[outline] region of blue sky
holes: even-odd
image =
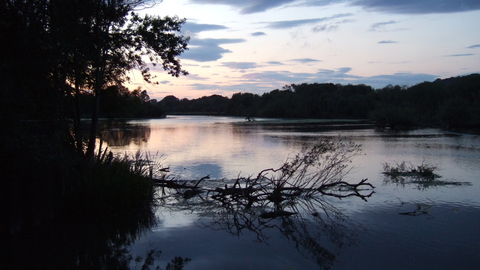
[[[240,1],[226,0],[165,0],[153,7],[140,11],[151,15],[174,16],[188,19],[183,28],[183,34],[191,37],[189,50],[180,57],[183,66],[191,75],[178,78],[170,77],[157,66],[151,70],[157,77],[158,85],[149,85],[140,81],[140,75],[134,75],[130,89],[140,86],[148,91],[150,96],[159,100],[168,95],[190,99],[217,94],[229,97],[236,92],[247,92],[259,94],[282,88],[286,84],[313,83],[367,84],[379,89],[389,84],[412,85],[422,82],[480,72],[480,0],[244,0]]]

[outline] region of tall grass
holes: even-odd
[[[77,187],[67,209],[75,209],[79,214],[94,215],[117,215],[151,207],[153,206],[155,201],[153,184],[152,179],[153,171],[156,165],[150,161],[147,154],[144,159],[142,154],[138,153],[133,157],[126,155],[116,157],[106,149],[97,155],[94,164],[84,171],[80,173],[77,183]]]

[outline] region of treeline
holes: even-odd
[[[249,93],[236,93],[230,98],[217,95],[207,96],[192,100],[184,99],[179,99],[171,95],[158,102],[167,114],[213,114],[252,117],[343,119],[370,119],[376,122],[381,127],[390,127],[395,129],[410,128],[417,126],[426,126],[460,128],[480,128],[480,73],[446,79],[438,79],[433,82],[424,82],[410,87],[389,85],[381,89],[375,89],[366,85],[344,85],[328,83],[294,84],[260,95]]]
[[[142,90],[140,86],[134,90],[130,90],[126,87],[113,85],[108,87],[102,91],[102,99],[100,99],[99,108],[99,117],[104,118],[160,118],[165,116],[165,112],[163,106],[154,99],[151,99],[146,90]],[[95,103],[95,98],[92,93],[84,91],[79,96],[81,107],[80,111],[83,117],[88,118],[92,113],[92,109]],[[74,101],[72,97],[72,102]]]

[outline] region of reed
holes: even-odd
[[[138,153],[132,157],[125,154],[114,156],[107,148],[98,154],[93,165],[88,167],[88,170],[80,173],[76,189],[67,209],[70,211],[73,209],[80,215],[85,214],[90,216],[95,215],[116,215],[136,211],[154,206],[155,202],[154,188],[152,178],[155,168],[159,166],[157,163],[151,161],[150,157],[146,154]]]

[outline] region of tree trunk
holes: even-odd
[[[89,160],[93,160],[95,155],[94,155],[96,143],[96,138],[98,130],[98,122],[101,93],[103,87],[104,81],[104,77],[106,65],[106,54],[105,50],[106,38],[108,35],[108,25],[102,25],[103,21],[99,13],[97,15],[95,28],[96,36],[96,44],[95,71],[95,77],[94,93],[95,97],[93,110],[92,114],[90,131],[88,144],[86,154],[86,158]]]
[[[98,116],[99,106],[100,96],[95,94],[95,98],[94,105],[91,119],[91,123],[89,136],[87,150],[85,155],[87,159],[93,159],[96,145],[96,138],[98,130]]]

